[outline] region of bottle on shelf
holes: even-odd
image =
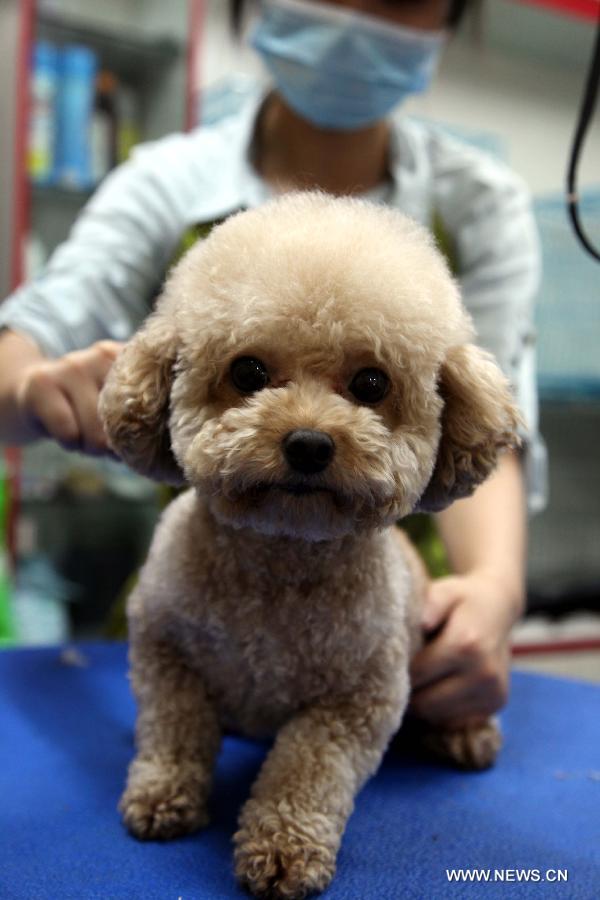
[[[67,45],[61,49],[61,83],[58,97],[57,136],[57,181],[61,186],[77,190],[87,190],[94,185],[91,161],[91,125],[95,94],[95,85],[97,66],[97,56],[92,50],[84,46],[74,45]]]
[[[55,173],[56,109],[59,80],[59,52],[57,47],[46,41],[37,41],[33,48],[30,87],[30,99],[31,103],[27,155],[27,168],[30,179],[35,184],[46,185],[52,183]]]
[[[96,81],[96,93],[91,125],[91,139],[90,143],[92,180],[95,184],[101,181],[117,163],[117,80],[113,73],[102,69],[98,74]]]

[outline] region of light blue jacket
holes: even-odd
[[[130,161],[119,167],[103,183],[76,221],[68,240],[55,251],[41,277],[17,290],[0,307],[0,325],[29,335],[48,356],[55,357],[103,338],[126,340],[143,321],[160,290],[166,272],[185,232],[192,226],[221,219],[231,212],[263,203],[271,193],[252,165],[253,134],[262,96],[253,92],[238,111],[213,125],[137,147]],[[521,180],[499,161],[431,124],[402,117],[393,120],[389,184],[374,196],[426,224],[441,223],[462,287],[463,301],[473,317],[481,345],[493,352],[511,382],[528,426],[526,465],[531,509],[542,508],[545,490],[544,448],[537,435],[537,409],[532,311],[540,273],[538,240],[527,189]]]

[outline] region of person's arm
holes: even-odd
[[[435,517],[455,575],[432,582],[424,612],[424,630],[429,639],[413,663],[413,712],[436,725],[455,726],[496,712],[507,700],[510,660],[509,631],[523,609],[525,593],[524,578],[526,546],[526,492],[538,500],[543,471],[528,464],[527,468],[534,481],[526,484],[523,474],[527,460],[534,460],[533,450],[539,449],[532,320],[533,299],[540,279],[539,245],[529,195],[523,183],[503,165],[473,149],[441,136],[434,152],[435,203],[455,254],[464,303],[474,320],[478,343],[493,353],[510,382],[527,426],[522,452],[501,455],[496,472],[469,498],[456,503]]]
[[[522,613],[524,601],[524,574],[526,543],[526,513],[521,464],[516,453],[507,453],[501,456],[497,470],[471,497],[457,502],[436,517],[455,575],[432,582],[423,613],[423,625],[429,641],[415,659],[412,668],[413,688],[412,711],[421,718],[436,724],[455,726],[494,713],[505,703],[507,696],[510,655],[509,637],[512,626]]]
[[[522,608],[526,546],[526,516],[524,490],[520,459],[517,452],[506,452],[500,456],[497,469],[477,490],[471,497],[457,502],[436,516],[437,525],[448,554],[449,561],[454,572],[462,575],[475,572],[487,574],[503,587],[513,616],[520,615]]]
[[[175,137],[142,150],[133,160],[114,171],[83,210],[66,242],[58,247],[41,276],[20,288],[0,306],[0,442],[21,443],[44,436],[55,438],[66,447],[104,453],[107,445],[97,415],[97,402],[100,389],[122,341],[129,338],[147,314],[185,227],[194,190],[206,188],[192,164],[192,148],[185,137]]]
[[[169,188],[160,183],[149,165],[143,161],[124,164],[110,175],[79,215],[66,241],[59,245],[38,277],[20,287],[0,305],[0,326],[29,338],[46,358],[56,358],[104,339],[121,341],[128,339],[148,313],[150,303],[160,287],[173,250],[183,231],[181,216],[168,208],[168,199],[160,192]],[[158,209],[161,203],[167,208],[162,215]]]

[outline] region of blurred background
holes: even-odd
[[[600,9],[599,0],[490,0],[481,3],[450,43],[432,91],[405,104],[404,113],[435,120],[465,140],[503,158],[527,181],[533,193],[544,256],[544,275],[536,310],[541,429],[549,451],[549,506],[532,516],[528,576],[528,617],[514,632],[517,664],[600,680],[600,451],[600,269],[580,248],[567,223],[563,195],[567,159]],[[0,298],[23,279],[35,277],[56,245],[66,237],[77,214],[101,179],[139,143],[229,115],[266,80],[254,55],[231,37],[225,0],[0,0]],[[0,641],[5,645],[52,642],[120,633],[120,601],[143,556],[164,496],[157,487],[114,464],[65,453],[52,444],[42,443],[19,452],[5,447],[0,475]],[[590,235],[600,244],[600,125],[593,122],[580,168],[583,217]]]

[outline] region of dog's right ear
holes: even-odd
[[[178,485],[184,483],[184,477],[172,453],[168,420],[172,372],[177,356],[177,341],[171,316],[166,315],[159,309],[150,315],[142,327],[120,353],[110,371],[100,397],[99,411],[111,448],[134,470],[157,481]]]

